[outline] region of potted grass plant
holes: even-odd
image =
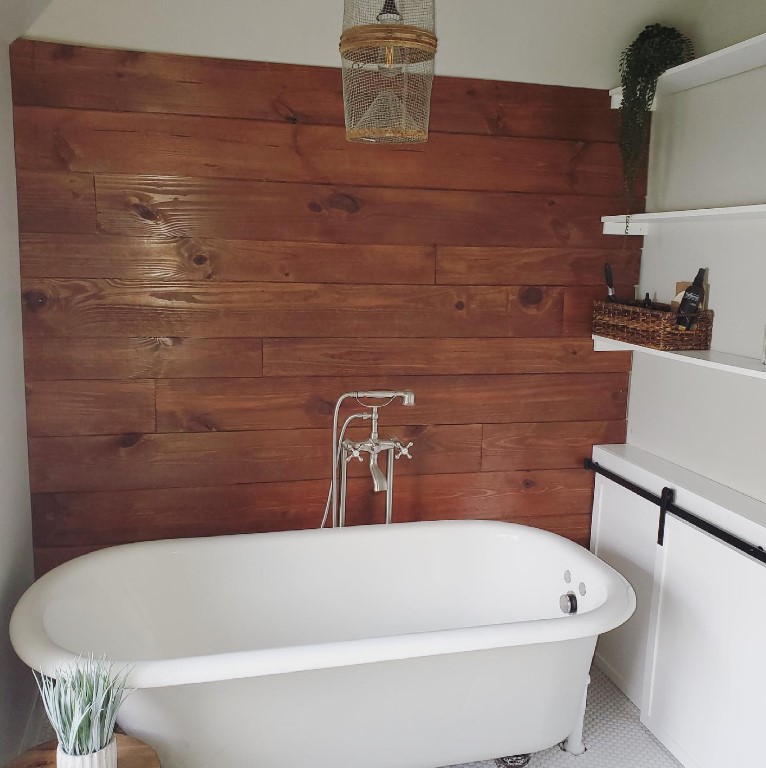
[[[57,768],[115,768],[117,763],[116,744],[114,734],[117,712],[128,691],[127,684],[128,670],[115,671],[112,663],[105,658],[96,658],[92,656],[55,669],[55,679],[43,675],[35,676],[46,713],[58,739]]]

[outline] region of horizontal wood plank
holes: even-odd
[[[343,243],[384,243],[398,245],[425,245],[542,246],[604,247],[610,244],[601,230],[600,216],[622,211],[623,199],[615,197],[411,189],[406,192],[390,188],[281,183],[168,176],[95,175],[99,230],[106,233],[139,237],[204,237],[255,240],[281,240]]]
[[[465,476],[445,475],[441,491],[437,490],[432,494],[428,493],[431,489],[416,485],[413,494],[415,501],[405,509],[399,509],[398,522],[452,519],[487,519],[526,524],[550,530],[571,538],[582,539],[589,532],[591,516],[592,487],[579,488],[567,478],[552,472],[543,477],[509,477],[509,473],[481,473],[473,475],[467,482]],[[358,515],[347,515],[349,524],[365,524],[370,520],[361,509]],[[484,503],[477,502],[479,497],[485,498]]]
[[[477,424],[549,421],[619,420],[624,418],[627,393],[627,373],[581,374],[566,374],[411,377],[388,376],[384,378],[291,378],[170,380],[157,382],[157,408],[158,430],[164,432],[186,432],[277,429],[282,428],[330,428],[334,404],[341,393],[361,389],[413,389],[417,404],[405,409],[397,404],[384,411],[381,417],[381,428],[387,422],[404,419],[411,424]],[[349,413],[354,409],[353,400],[346,405]]]
[[[150,112],[273,120],[278,122],[340,125],[344,123],[340,69],[259,62],[251,62],[78,46],[18,39],[11,47],[14,104],[132,112]]]
[[[30,277],[118,278],[151,281],[179,280],[190,281],[247,281],[293,283],[434,284],[435,250],[432,246],[397,246],[370,244],[355,245],[323,243],[270,242],[183,238],[173,240],[99,235],[32,234],[21,236],[22,276]]]
[[[18,170],[17,177],[19,228],[21,233],[35,232],[58,233],[96,233],[96,210],[93,174]]]
[[[35,539],[38,547],[94,546],[119,544],[144,539],[263,532],[319,527],[327,498],[327,480],[286,483],[259,483],[227,486],[105,492],[34,494],[32,504]],[[567,535],[574,530],[578,536],[589,523],[591,478],[583,470],[556,471],[407,475],[396,478],[394,516],[398,522],[428,519],[493,519],[537,525]],[[384,521],[384,500],[381,494],[373,494],[366,479],[350,479],[348,490],[348,514],[355,523],[375,523]],[[569,515],[577,518],[568,523]]]
[[[624,443],[626,438],[626,423],[622,421],[573,421],[567,422],[503,424],[484,424],[482,450],[482,471],[502,471],[534,469],[582,468],[584,459],[591,457],[593,445]]]
[[[111,379],[111,380],[223,377],[259,377],[262,373],[262,340],[258,338],[218,338],[202,339],[175,337],[87,338],[60,338],[49,336],[27,336],[24,345],[25,374],[28,381]]]
[[[131,434],[107,436],[30,438],[30,486],[34,493],[69,491],[110,490],[195,486],[222,486],[253,482],[264,483],[329,478],[331,463],[331,442],[327,430],[280,430],[249,432],[212,432],[201,434]],[[418,473],[430,474],[480,470],[481,426],[388,426],[389,431],[404,442],[415,441],[417,459],[397,462],[397,474]],[[348,470],[354,476],[369,476],[368,466],[353,461]],[[349,429],[349,438],[358,434]]]
[[[248,283],[200,284],[176,281],[155,282],[110,280],[31,279],[23,281],[23,314],[25,334],[32,336],[275,337],[335,336],[386,337],[560,336],[563,310],[563,288],[515,287],[396,286]]]
[[[523,136],[594,141],[617,142],[619,133],[616,110],[605,109],[605,92],[601,90],[511,82],[452,77],[436,77],[432,91],[430,130],[496,136]]]
[[[621,158],[617,144],[433,133],[428,142],[420,145],[367,145],[347,142],[343,126],[292,125],[284,123],[172,115],[19,107],[15,111],[17,166],[33,170],[205,177],[268,181],[450,190],[484,190],[554,194],[621,195],[623,187]]]
[[[258,119],[295,124],[343,125],[343,107],[340,69],[92,48],[18,39],[11,47],[14,104],[133,112],[150,112]],[[436,77],[432,92],[431,131],[443,132],[540,137],[617,142],[617,116],[610,108],[608,93],[600,90],[444,77]]]
[[[605,372],[629,371],[630,355],[607,355],[593,352],[591,339],[527,338],[502,338],[368,339],[351,338],[333,339],[309,338],[264,340],[264,376],[359,376],[489,374]]]
[[[27,417],[28,434],[33,437],[42,436],[112,434],[116,432],[153,432],[155,428],[155,381],[28,381],[26,387]]]
[[[436,282],[442,284],[480,285],[525,284],[576,286],[590,285],[599,286],[604,294],[604,264],[609,262],[623,284],[632,285],[638,282],[640,250],[627,248],[611,249],[528,248],[522,247],[491,247],[485,248],[440,246],[437,253],[436,270]]]

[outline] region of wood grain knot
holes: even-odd
[[[119,437],[118,442],[119,447],[124,448],[131,448],[138,444],[141,440],[143,436],[141,433],[127,433]]]
[[[539,305],[543,300],[544,294],[541,288],[532,286],[522,288],[519,294],[519,300],[522,306],[526,307]]]
[[[308,203],[308,209],[313,212],[318,213],[322,211],[322,207],[319,203],[315,201],[312,201]]]
[[[299,122],[299,118],[289,106],[276,98],[272,103],[275,112],[283,118],[287,123],[296,124]]]
[[[173,347],[182,345],[184,343],[184,339],[181,337],[159,337],[155,339],[156,348],[160,349],[163,347]]]
[[[208,263],[209,259],[207,255],[203,253],[199,253],[194,256],[192,260],[195,265],[199,266],[203,266]]]
[[[459,311],[461,311],[465,309],[465,302],[461,300],[460,300],[455,303],[455,308]]]
[[[219,429],[217,425],[209,415],[201,414],[193,417],[192,422],[202,427],[205,431],[212,432],[219,432]]]
[[[75,46],[65,44],[55,45],[52,56],[54,60],[67,60],[72,59],[75,55]]]
[[[160,217],[159,213],[149,205],[142,203],[132,203],[131,206],[132,210],[141,218],[151,222],[157,221]]]
[[[30,311],[36,312],[44,308],[48,302],[48,297],[44,292],[37,290],[31,290],[24,293],[23,296],[25,304]]]
[[[487,127],[491,135],[499,135],[503,133],[505,126],[504,116],[499,112],[494,115],[487,115],[485,119]]]
[[[569,228],[565,223],[558,219],[554,219],[551,224],[553,230],[557,237],[564,242],[568,242],[571,238],[571,234]]]
[[[530,478],[525,478],[522,482],[522,484],[523,488],[528,489],[535,487],[535,481]]]
[[[53,148],[55,153],[60,159],[64,168],[70,169],[73,163],[77,158],[77,154],[75,150],[62,133],[57,129],[53,135],[52,140]]]
[[[327,203],[330,208],[343,211],[350,214],[356,214],[361,208],[360,203],[352,196],[345,193],[334,193],[328,198]]]
[[[317,414],[323,416],[331,416],[334,411],[334,403],[320,397],[313,399],[312,408],[311,410]]]

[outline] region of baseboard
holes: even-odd
[[[594,657],[594,662],[607,676],[627,697],[640,711],[641,707],[642,690],[630,685],[619,672],[600,655],[597,651]]]

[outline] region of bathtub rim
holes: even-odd
[[[635,592],[624,577],[579,544],[553,533],[521,524],[497,521],[451,520],[393,524],[422,527],[501,527],[505,531],[511,526],[537,538],[550,538],[588,561],[596,562],[607,597],[601,605],[587,612],[553,618],[427,631],[335,642],[280,647],[173,658],[140,660],[114,659],[115,669],[128,668],[130,687],[150,688],[219,681],[415,658],[593,637],[617,627],[629,618],[635,610]],[[60,588],[55,579],[67,571],[92,566],[95,560],[108,558],[114,550],[137,547],[160,547],[169,543],[206,542],[233,538],[317,534],[318,529],[163,540],[118,545],[87,554],[59,566],[43,576],[24,593],[13,612],[10,624],[11,643],[22,661],[36,671],[53,677],[61,665],[76,661],[82,656],[54,643],[45,630],[44,619],[47,598]],[[366,535],[374,535],[371,530],[388,528],[381,525],[326,530],[320,535]]]

